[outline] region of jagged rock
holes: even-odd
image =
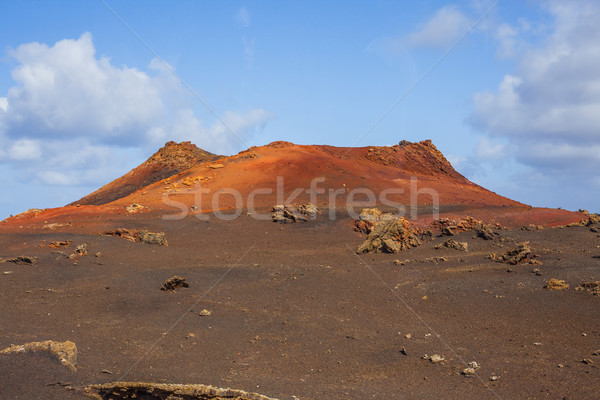
[[[47,247],[52,248],[59,248],[63,246],[69,246],[71,243],[71,241],[53,241],[48,244]]]
[[[169,246],[165,236],[164,232],[154,233],[144,230],[139,232],[139,240],[143,243],[150,244],[154,244],[164,246]]]
[[[498,262],[505,262],[511,265],[515,265],[522,262],[527,260],[532,254],[532,252],[529,246],[529,242],[522,242],[515,248],[509,251],[504,254],[499,256],[493,253],[487,257],[492,260]]]
[[[379,222],[385,220],[398,219],[393,214],[389,213],[385,213],[381,212],[378,208],[364,208],[361,212],[358,218],[355,222],[355,226],[354,230],[358,232],[369,234],[372,230],[375,225]]]
[[[188,288],[189,286],[185,279],[179,276],[173,276],[164,282],[161,288],[161,290],[166,291],[174,291],[179,288]]]
[[[478,224],[475,229],[476,236],[479,238],[486,240],[494,240],[495,238],[494,232],[490,226],[482,223],[483,224]]]
[[[87,397],[98,400],[112,399],[117,400],[136,399],[169,400],[276,400],[273,398],[269,398],[259,394],[225,388],[226,389],[203,385],[173,384],[138,382],[114,382],[110,383],[89,385],[84,389],[84,393]]]
[[[555,278],[551,278],[548,282],[547,284],[544,288],[548,290],[565,290],[569,288],[569,285],[563,280],[559,280]]]
[[[75,248],[75,255],[82,256],[84,256],[88,254],[87,245],[88,244],[84,243],[79,245]]]
[[[502,227],[498,224],[492,226],[471,217],[465,217],[457,220],[455,219],[442,218],[437,220],[432,223],[432,228],[440,232],[440,236],[453,236],[457,233],[469,231],[475,231],[477,236],[487,240],[494,239],[495,237],[492,229],[498,229]]]
[[[576,290],[580,291],[581,290],[585,290],[594,295],[599,295],[600,297],[600,281],[588,281],[590,282],[585,282],[576,287]]]
[[[435,249],[445,248],[454,249],[467,252],[468,250],[468,243],[466,242],[457,242],[453,239],[448,239],[448,240],[441,244],[434,246]]]
[[[136,213],[140,211],[145,208],[144,206],[140,204],[135,203],[125,207],[127,212],[130,213]]]
[[[430,362],[436,364],[437,364],[441,363],[445,361],[445,357],[442,356],[437,354],[435,354],[430,357],[429,358]]]
[[[598,233],[600,232],[600,215],[596,213],[594,214],[589,215],[589,219],[585,225],[589,227],[591,232]]]
[[[13,345],[0,351],[0,354],[22,353],[29,352],[33,353],[38,352],[46,352],[56,357],[59,362],[64,366],[76,372],[77,347],[72,341],[58,342],[47,340],[42,342],[32,342],[21,345]]]
[[[310,204],[301,205],[297,208],[291,206],[277,205],[272,208],[272,222],[280,223],[307,222],[309,219],[312,220],[316,218],[318,212],[318,208],[314,205],[309,203]]]
[[[402,218],[398,219],[394,219],[381,221],[377,223],[363,244],[358,248],[357,253],[379,252],[390,253],[397,253],[406,250],[410,248],[419,246],[421,243],[410,226],[409,222]]]
[[[146,230],[138,230],[122,228],[118,228],[112,231],[105,231],[102,235],[111,236],[115,236],[120,237],[133,242],[140,242],[148,244],[157,244],[155,245],[169,246],[165,236],[164,232],[156,233],[150,232]]]
[[[16,264],[28,265],[33,264],[37,261],[37,257],[25,256],[19,256],[17,257],[4,260],[4,262],[8,262]]]

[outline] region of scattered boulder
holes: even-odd
[[[148,244],[153,244],[165,246],[169,246],[165,236],[164,232],[157,233],[153,233],[146,230],[139,230],[120,228],[118,228],[112,231],[107,231],[103,233],[103,235],[110,236],[115,236],[120,237],[133,242],[140,242]]]
[[[548,282],[546,286],[544,286],[545,289],[550,290],[565,290],[569,288],[569,285],[563,280],[559,280],[555,278],[551,278]]]
[[[210,316],[212,315],[212,311],[205,309],[203,309],[203,310],[199,312],[199,316]]]
[[[306,222],[309,220],[313,220],[317,217],[318,209],[315,205],[308,203],[310,204],[301,205],[297,207],[281,205],[277,205],[272,208],[272,221],[279,223],[285,223]]]
[[[403,218],[396,219],[384,220],[377,223],[367,237],[364,243],[358,248],[357,253],[381,252],[384,253],[397,253],[421,245],[421,241],[417,237],[415,233],[415,228],[407,221]]]
[[[462,374],[462,375],[467,376],[473,376],[480,367],[478,363],[474,361],[467,363],[467,368],[463,369]]]
[[[115,400],[138,399],[153,399],[160,400],[164,399],[209,400],[277,400],[254,393],[250,393],[240,390],[226,389],[203,385],[176,384],[158,383],[134,382],[112,382],[114,383],[97,384],[86,386],[83,393],[88,397],[93,399],[102,400],[110,398]]]
[[[33,264],[37,261],[37,257],[25,256],[17,256],[19,257],[10,258],[2,261],[4,262],[8,262],[16,264],[25,265],[29,265]]]
[[[164,232],[154,233],[144,230],[139,232],[139,239],[142,243],[159,245],[164,246],[169,246],[165,236]]]
[[[53,241],[48,244],[47,247],[52,248],[59,248],[65,246],[69,246],[71,243],[71,241]]]
[[[589,227],[591,232],[598,233],[600,232],[600,215],[596,213],[589,215],[589,220],[585,224],[585,226]]]
[[[599,295],[600,297],[600,281],[588,281],[590,282],[585,282],[576,287],[576,290],[580,291],[581,290],[585,290],[594,295]]]
[[[457,219],[442,218],[435,221],[431,224],[433,229],[439,232],[440,236],[453,236],[459,232],[475,231],[477,236],[487,240],[491,240],[495,238],[495,235],[492,229],[498,229],[502,228],[498,223],[494,226],[486,224],[483,222],[470,217],[466,217],[455,220]]]
[[[543,230],[544,228],[544,227],[540,225],[530,224],[531,225],[524,226],[520,228],[521,230],[528,231],[532,231]]]
[[[56,357],[61,364],[73,371],[76,371],[77,347],[72,341],[58,342],[47,340],[42,342],[32,342],[21,345],[13,345],[0,351],[0,354],[22,353],[29,352],[33,353],[40,352],[46,352]]]
[[[207,166],[212,169],[217,169],[224,168],[224,164],[220,163],[214,163],[216,164],[211,164]]]
[[[431,363],[435,364],[439,364],[445,361],[446,360],[445,357],[442,356],[437,354],[435,354],[431,356],[430,355],[429,359]]]
[[[82,244],[77,246],[75,250],[75,255],[82,256],[88,255],[87,244],[85,243]]]
[[[137,230],[131,230],[123,228],[118,228],[112,231],[107,231],[103,233],[103,235],[108,236],[116,236],[134,242],[138,241],[139,235],[139,231]]]
[[[179,276],[173,276],[164,282],[161,288],[161,290],[166,291],[175,291],[176,289],[183,288],[188,288],[189,286],[185,279]]]
[[[468,250],[468,243],[466,242],[457,242],[453,239],[449,239],[443,243],[434,246],[435,249],[448,248],[467,252]]]
[[[496,236],[491,227],[488,225],[482,223],[478,225],[477,225],[475,229],[476,238],[477,237],[486,240],[494,240]]]
[[[136,213],[140,211],[145,208],[143,205],[135,203],[125,207],[126,211],[129,213]]]
[[[502,255],[498,255],[495,253],[490,254],[488,257],[490,259],[497,262],[504,262],[511,265],[515,265],[523,262],[528,260],[532,256],[532,252],[529,246],[529,242],[522,242],[515,248],[506,252],[506,253]]]

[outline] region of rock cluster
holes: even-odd
[[[453,239],[449,239],[443,243],[434,246],[435,249],[448,248],[467,252],[468,250],[468,243],[466,242],[458,242]]]
[[[277,205],[272,208],[272,222],[283,223],[305,222],[316,219],[318,208],[314,205],[309,203],[310,204],[305,204],[298,207],[281,205]]]
[[[497,262],[504,262],[511,265],[515,265],[527,261],[528,263],[531,256],[532,256],[532,252],[529,246],[529,242],[521,242],[516,248],[512,249],[501,255],[497,255],[496,253],[489,254],[488,258]]]
[[[363,244],[358,248],[357,253],[381,252],[384,253],[397,253],[421,245],[421,242],[417,236],[418,231],[407,221],[403,218],[396,218],[392,219],[385,219],[376,223],[371,230]]]
[[[165,236],[163,232],[156,233],[150,232],[146,230],[139,230],[122,228],[118,228],[111,231],[105,231],[102,235],[111,236],[115,236],[120,237],[133,242],[140,242],[148,244],[154,244],[164,246],[169,246]]]

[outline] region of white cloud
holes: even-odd
[[[37,160],[41,158],[42,154],[41,147],[39,141],[32,140],[26,139],[22,139],[14,142],[8,151],[9,158],[13,160],[20,161],[24,161]]]
[[[78,183],[73,177],[61,172],[53,171],[38,171],[38,176],[44,184],[62,186],[66,186],[73,185]]]
[[[25,44],[10,52],[10,56],[20,64],[12,71],[12,78],[17,82],[17,86],[10,88],[6,97],[7,109],[4,115],[5,128],[9,136],[19,137],[25,134],[40,137],[53,136],[70,137],[84,131],[106,140],[122,141],[124,136],[141,136],[163,111],[164,106],[158,84],[161,77],[152,77],[134,68],[115,68],[106,57],[96,58],[91,34],[85,33],[77,40],[63,39],[51,47],[38,43]]]
[[[487,161],[500,159],[506,156],[505,150],[505,146],[499,143],[493,144],[488,138],[482,137],[478,139],[478,143],[475,149],[475,154],[477,159]]]
[[[471,124],[494,137],[505,137],[516,149],[517,159],[521,162],[539,168],[559,167],[579,170],[588,174],[596,174],[600,165],[600,67],[600,26],[597,22],[600,17],[600,6],[596,3],[579,1],[566,3],[549,2],[547,8],[554,22],[550,35],[536,47],[524,52],[518,60],[518,66],[515,72],[504,77],[496,92],[478,93],[474,95],[474,111],[469,120]]]
[[[177,78],[170,72],[171,67],[155,59],[151,61],[146,71],[125,66],[115,67],[107,56],[96,56],[91,34],[85,33],[78,40],[64,39],[51,46],[38,43],[24,44],[8,52],[17,65],[11,72],[16,85],[8,90],[5,97],[0,97],[0,168],[18,162],[19,180],[55,185],[94,185],[103,184],[135,166],[124,163],[123,158],[141,160],[167,140],[189,140],[210,151],[224,154],[237,151],[246,146],[219,123],[206,127],[190,107],[189,102],[191,98]],[[240,137],[246,137],[257,129],[262,129],[274,115],[260,109],[240,113],[224,112],[221,117]],[[249,23],[249,15],[243,20]]]
[[[262,109],[256,109],[242,114],[233,112],[226,112],[220,117],[223,122],[219,121],[207,128],[201,119],[196,118],[192,110],[186,109],[178,112],[172,122],[164,126],[155,127],[149,132],[156,141],[164,141],[168,138],[175,140],[190,140],[200,147],[223,153],[228,153],[241,146],[245,147],[245,140],[254,130],[259,131],[263,129],[268,121],[276,116]]]
[[[435,14],[418,30],[412,33],[406,37],[406,44],[410,47],[437,48],[445,49],[458,39],[462,35],[466,33],[472,24],[472,20],[464,14],[454,5],[450,5],[437,10]]]

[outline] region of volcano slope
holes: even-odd
[[[216,391],[221,398],[333,399],[396,398],[400,399],[595,398],[600,380],[600,316],[597,311],[600,298],[588,290],[576,290],[581,283],[600,281],[600,240],[596,226],[565,225],[593,218],[582,213],[532,208],[501,197],[467,181],[450,167],[428,141],[390,148],[345,149],[277,143],[194,167],[109,204],[34,211],[0,222],[0,308],[0,349],[32,342],[74,342],[78,348],[75,372],[47,353],[0,354],[0,398],[81,399],[97,390],[95,398],[212,398],[165,392],[167,384],[211,385],[245,392]],[[400,254],[355,254],[365,235],[354,230],[354,219],[343,195],[363,186],[373,191],[409,184],[414,176],[420,188],[434,187],[438,192],[440,217],[469,216],[503,223],[506,229],[495,229],[494,240],[477,239],[471,231],[459,233],[452,239],[468,244],[468,252],[438,246],[448,238],[438,236]],[[242,199],[256,188],[277,188],[277,176],[284,177],[285,197],[296,187],[308,188],[316,170],[325,178],[320,187],[344,190],[332,219],[327,196],[316,198],[321,211],[314,221],[278,225],[251,212],[269,217],[268,208],[279,202],[276,193],[256,195],[256,209],[237,214],[223,195],[216,214],[208,200],[183,181],[209,189],[238,188]],[[435,218],[431,195],[425,192],[411,207],[409,192],[390,197],[419,212],[414,223],[426,226]],[[102,234],[120,228],[164,233],[169,246],[147,244]],[[490,253],[505,254],[527,241],[532,258],[512,266],[490,257]],[[171,291],[160,290],[165,281],[175,276],[183,277],[190,286]],[[564,290],[545,290],[551,277],[566,281],[571,286]],[[98,394],[113,382],[121,382],[122,396]],[[145,207],[131,214],[124,207],[136,203]],[[305,192],[297,197],[297,205],[311,198]],[[473,360],[478,366],[463,374]],[[358,198],[349,202],[361,209]]]
[[[109,203],[126,196],[155,182],[169,177],[175,174],[189,169],[204,162],[215,160],[222,157],[201,149],[189,142],[178,143],[171,141],[166,144],[142,164],[118,179],[106,185],[94,192],[71,204],[72,205],[99,205]]]

